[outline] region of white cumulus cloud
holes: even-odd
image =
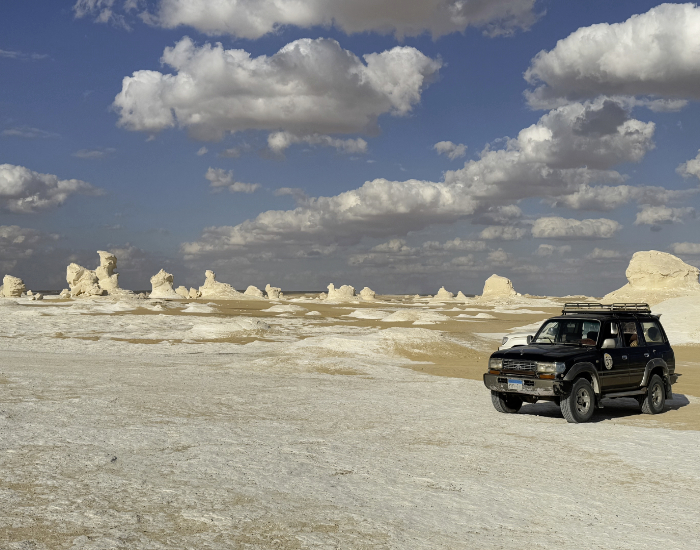
[[[532,228],[532,237],[539,238],[572,240],[579,239],[604,239],[613,237],[622,227],[619,223],[613,220],[603,218],[597,219],[587,219],[581,220],[558,217],[544,217],[536,220]]]
[[[548,244],[540,244],[537,250],[532,254],[539,257],[547,257],[555,255],[563,255],[567,253],[571,252],[572,248],[568,245],[556,246]]]
[[[144,0],[77,0],[74,6],[75,17],[93,16],[96,22],[109,23],[128,28],[129,13],[133,13],[149,24],[167,28],[188,26],[210,35],[231,35],[242,38],[255,39],[288,26],[307,28],[318,26],[334,26],[347,33],[375,32],[403,37],[430,33],[435,37],[456,32],[464,32],[467,27],[481,28],[488,36],[508,35],[520,29],[528,29],[539,17],[534,8],[535,0],[316,0],[170,0],[158,0],[151,12],[145,10],[148,6]]]
[[[254,192],[262,186],[256,183],[257,184],[244,183],[235,181],[232,170],[226,171],[223,169],[216,169],[210,167],[205,174],[205,178],[210,182],[210,187],[218,191],[225,189],[227,189],[231,192],[241,192],[250,194]]]
[[[355,154],[367,153],[367,143],[363,138],[351,139],[343,139],[333,138],[327,135],[321,135],[317,134],[304,136],[298,136],[288,132],[276,132],[268,136],[268,148],[275,153],[280,154],[284,152],[290,145],[297,143],[306,143],[310,145],[316,145],[332,147],[342,153]]]
[[[696,177],[700,180],[700,150],[696,157],[685,162],[681,164],[677,167],[676,172],[680,175],[686,178],[691,177]]]
[[[16,225],[0,225],[0,267],[5,271],[13,269],[18,262],[33,256],[39,246],[56,239],[58,235],[48,235],[37,230],[33,229],[23,228]]]
[[[98,194],[100,191],[88,183],[77,179],[61,180],[56,175],[39,173],[22,166],[7,164],[0,164],[0,208],[18,213],[30,213],[59,206],[65,202],[69,196],[76,194]]]
[[[548,106],[556,99],[576,100],[604,95],[655,96],[665,98],[687,98],[700,99],[700,59],[697,54],[700,49],[700,9],[692,3],[680,4],[661,4],[642,14],[633,16],[621,23],[603,23],[581,28],[559,41],[554,49],[537,53],[525,74],[525,79],[536,88],[527,95],[531,105],[537,107]]]
[[[113,106],[119,115],[119,125],[127,129],[153,134],[175,126],[187,128],[193,138],[203,140],[221,140],[225,134],[253,129],[287,133],[298,138],[326,140],[328,134],[376,133],[378,116],[387,113],[397,116],[407,115],[420,100],[422,91],[436,75],[441,65],[440,59],[431,59],[413,47],[397,47],[383,52],[364,55],[362,60],[330,39],[301,39],[288,44],[272,56],[253,57],[244,50],[225,50],[221,44],[197,46],[190,38],[186,37],[164,51],[162,62],[175,70],[174,75],[144,69],[124,78],[121,92],[116,96]],[[353,147],[362,149],[362,142],[357,141]]]
[[[520,240],[528,233],[527,229],[513,226],[489,226],[482,230],[479,237],[486,240]]]
[[[700,243],[681,242],[683,243],[672,243],[671,248],[674,254],[700,255]]]
[[[467,186],[475,197],[486,199],[515,200],[530,197],[544,197],[573,194],[585,185],[603,182],[623,183],[625,177],[610,168],[624,162],[638,162],[654,147],[653,138],[655,124],[630,118],[628,111],[619,103],[606,99],[583,104],[575,103],[557,108],[542,116],[538,122],[520,131],[517,137],[506,140],[504,148],[494,150],[488,147],[481,153],[481,159],[467,162],[463,169],[447,172],[445,178],[447,183],[460,182]]]
[[[293,210],[274,210],[263,212],[255,218],[234,226],[213,227],[205,228],[199,241],[183,244],[182,249],[187,257],[209,254],[216,255],[226,251],[265,245],[281,246],[311,243],[322,245],[336,244],[345,245],[356,244],[366,237],[386,237],[403,235],[436,223],[451,223],[474,212],[477,203],[460,187],[437,183],[414,180],[399,182],[378,179],[366,183],[358,189],[347,191],[335,196],[310,198]]]
[[[636,215],[635,225],[645,225],[658,226],[662,224],[679,223],[688,217],[694,215],[695,209],[691,207],[674,208],[665,206],[649,206],[645,205],[640,212]]]
[[[465,156],[467,147],[463,144],[456,144],[450,141],[440,141],[433,146],[433,148],[439,155],[443,155],[447,156],[450,160],[454,160]]]
[[[628,185],[608,186],[591,186],[583,184],[576,191],[567,195],[549,197],[543,201],[552,206],[561,206],[577,210],[610,211],[633,201],[641,204],[654,205],[662,205],[670,201],[683,199],[698,192],[694,189],[688,190],[671,190],[657,186],[632,186]]]
[[[597,248],[596,246],[593,251],[586,255],[585,258],[591,260],[604,260],[620,258],[621,256],[620,252],[614,250]]]

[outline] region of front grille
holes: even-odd
[[[503,359],[502,366],[503,370],[524,371],[536,371],[536,362],[534,361],[521,360],[509,359]]]

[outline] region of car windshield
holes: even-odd
[[[556,344],[565,344],[595,346],[597,342],[600,329],[600,322],[595,320],[573,319],[561,319],[559,320],[549,320],[542,326],[532,341],[533,343]]]

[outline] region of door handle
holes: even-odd
[[[644,353],[644,357],[647,358],[649,357],[649,353]]]

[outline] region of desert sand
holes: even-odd
[[[677,355],[680,380],[662,415],[642,415],[635,400],[607,400],[588,425],[569,425],[552,403],[525,404],[518,415],[496,413],[481,380],[489,356],[507,332],[534,332],[543,320],[560,312],[565,299],[518,295],[506,278],[491,278],[484,296],[471,298],[442,289],[436,296],[383,296],[366,289],[357,297],[353,287],[329,285],[329,293],[285,295],[268,284],[265,297],[252,285],[245,295],[209,274],[201,289],[172,291],[172,276],[162,271],[154,280],[154,294],[165,298],[150,300],[119,289],[113,269],[94,277],[82,267],[86,282],[114,282],[109,295],[67,292],[38,301],[22,290],[0,300],[0,529],[0,548],[48,550],[208,548],[505,548],[536,545],[541,548],[599,548],[696,548],[700,535],[696,512],[700,507],[700,336],[700,316],[692,295],[677,297],[673,287],[656,306]],[[7,279],[6,288],[19,289],[24,283]],[[117,265],[107,252],[100,260]]]
[[[682,376],[666,413],[653,417],[641,415],[635,401],[610,403],[589,425],[569,426],[552,404],[525,405],[518,416],[497,414],[480,379],[487,358],[506,332],[530,328],[561,309],[552,299],[528,299],[525,304],[439,303],[400,296],[376,296],[374,302],[332,302],[303,294],[277,303],[266,300],[138,300],[134,298],[51,299],[38,302],[23,298],[0,300],[0,435],[0,490],[4,504],[0,517],[0,547],[48,549],[171,548],[511,548],[537,541],[540,548],[579,548],[583,538],[589,548],[694,548],[700,533],[695,517],[700,503],[697,464],[700,457],[700,363],[693,347],[677,348]],[[663,499],[649,499],[650,486],[663,489]]]

